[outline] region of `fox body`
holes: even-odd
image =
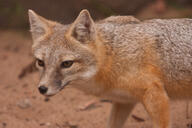
[[[132,109],[137,102],[141,102],[153,120],[155,128],[171,128],[170,121],[169,99],[192,99],[192,19],[174,19],[164,20],[158,19],[143,21],[142,22],[131,16],[113,16],[97,22],[93,21],[88,11],[82,10],[76,20],[71,24],[65,25],[45,19],[29,9],[29,16],[33,41],[32,51],[37,59],[37,66],[41,72],[41,78],[39,84],[40,92],[47,96],[54,95],[66,86],[71,86],[79,89],[87,93],[111,100],[113,103],[111,114],[108,123],[108,128],[121,128]]]

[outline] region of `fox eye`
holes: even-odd
[[[65,61],[61,63],[61,68],[68,68],[72,66],[73,62],[74,61]]]
[[[37,59],[37,63],[40,67],[44,67],[44,65],[45,65],[43,61],[39,59]]]

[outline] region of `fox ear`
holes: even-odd
[[[48,32],[51,30],[49,30],[50,28],[49,21],[42,17],[38,15],[33,11],[32,10],[28,10],[29,19],[30,25],[30,32],[31,30],[33,40],[35,40],[44,35]]]
[[[83,9],[85,10],[82,10],[79,15],[76,19],[72,25],[70,32],[71,36],[82,43],[84,43],[88,41],[93,41],[95,39],[96,35],[95,25],[94,22],[91,17],[88,11],[88,10]]]

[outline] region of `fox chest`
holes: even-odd
[[[90,82],[82,84],[80,88],[79,89],[84,92],[88,94],[94,95],[103,99],[108,100],[115,102],[124,103],[136,102],[136,100],[134,98],[129,92],[122,89],[115,88],[108,90],[104,89],[102,85],[98,85],[94,83]]]
[[[136,101],[132,95],[127,92],[127,91],[115,88],[112,90],[107,91],[101,95],[101,98],[104,99],[109,100],[114,102],[123,103],[131,103],[136,102]]]

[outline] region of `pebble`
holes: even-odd
[[[27,99],[24,99],[18,102],[17,105],[18,107],[22,109],[26,109],[32,106],[32,105],[29,99],[25,98]]]

